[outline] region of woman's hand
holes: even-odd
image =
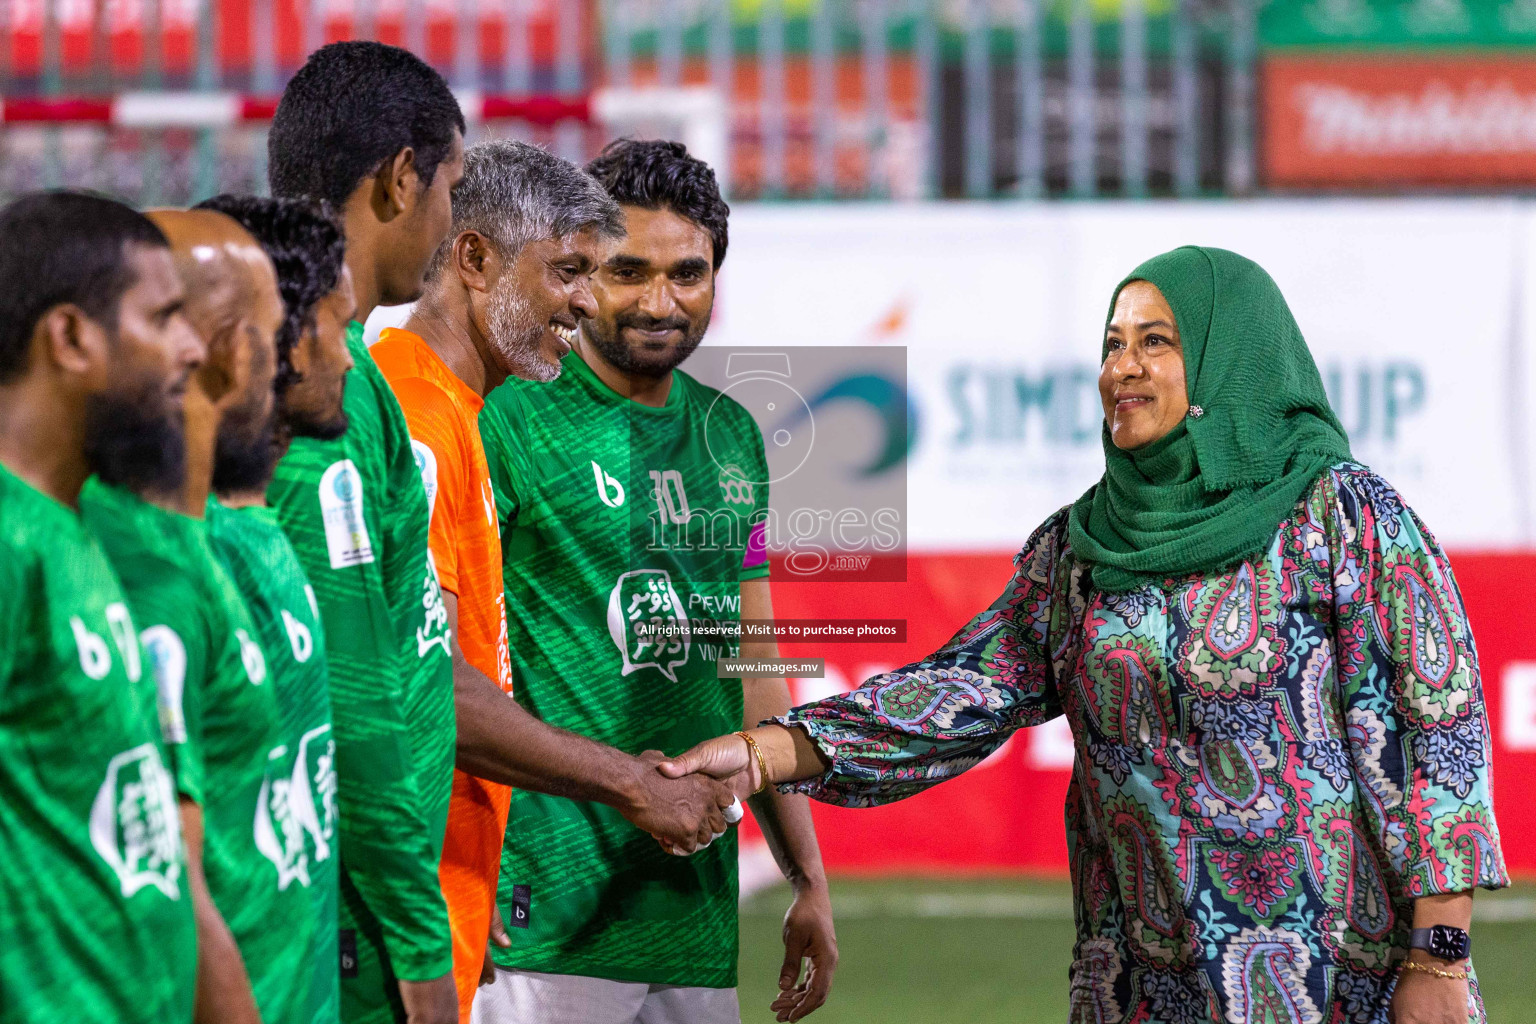
[[[692,773],[701,773],[726,782],[742,800],[764,787],[762,769],[766,768],[769,783],[788,783],[818,776],[828,771],[831,762],[820,751],[804,729],[771,724],[749,730],[762,756],[762,762],[738,733],[722,736],[701,743],[680,755],[661,762],[658,766],[661,773],[671,778],[680,778]]]
[[[701,773],[730,784],[737,798],[744,799],[753,794],[762,782],[758,764],[747,743],[740,735],[733,733],[705,741],[676,757],[662,761],[658,767],[662,774],[670,778],[682,778],[694,773]]]
[[[1467,1024],[1470,1016],[1469,982],[1465,980],[1442,978],[1401,966],[1395,993],[1390,1008],[1391,1024]],[[1465,964],[1452,967],[1435,962],[1431,965],[1443,970],[1465,970]]]
[[[1389,1011],[1391,1024],[1465,1024],[1470,1018],[1469,980],[1441,977],[1407,965],[1421,965],[1435,971],[1464,974],[1469,968],[1469,961],[1462,961],[1452,964],[1429,955],[1425,950],[1413,949],[1408,952],[1405,963],[1400,965],[1396,989]],[[1413,929],[1445,925],[1465,931],[1472,929],[1473,895],[1471,890],[1418,897],[1414,902]]]

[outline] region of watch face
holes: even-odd
[[[1440,959],[1449,960],[1459,960],[1466,957],[1470,943],[1468,934],[1462,929],[1441,925],[1431,927],[1429,952]]]

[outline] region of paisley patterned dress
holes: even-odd
[[[1171,579],[1121,595],[1097,592],[1070,548],[1065,510],[1044,523],[1016,559],[1016,575],[1001,599],[925,660],[870,680],[850,693],[798,708],[782,721],[805,728],[832,762],[826,775],[788,787],[824,801],[859,807],[902,799],[975,766],[1017,729],[1066,715],[1077,752],[1065,810],[1078,935],[1071,974],[1070,1019],[1076,1022],[1384,1024],[1416,897],[1508,884],[1491,801],[1489,733],[1472,635],[1448,561],[1430,534],[1389,484],[1362,466],[1342,463],[1322,475],[1282,525],[1264,557],[1222,573]],[[1474,981],[1467,1019],[1486,1020]]]

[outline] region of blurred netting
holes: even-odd
[[[7,104],[0,144],[0,193],[56,184],[94,188],[146,203],[184,203],[221,189],[259,189],[265,177],[263,126],[249,118],[217,123],[163,112],[175,125],[126,124],[100,112],[18,123],[12,113],[16,99],[87,99],[166,90],[272,99],[311,49],[338,38],[372,38],[409,47],[441,69],[457,90],[504,97],[590,97],[682,88],[708,90],[718,98],[730,193],[737,198],[890,198],[1241,194],[1253,188],[1255,0],[382,0],[10,0],[0,4],[0,84]],[[590,156],[616,129],[600,119],[545,125],[476,116],[471,136],[514,136],[542,143],[575,160]]]
[[[0,196],[8,196],[32,189],[58,186],[89,189],[117,196],[141,206],[188,205],[219,192],[266,192],[266,127],[241,125],[214,129],[182,128],[145,129],[73,124],[61,128],[28,124],[6,126],[0,137]],[[574,121],[554,129],[497,120],[475,125],[470,140],[510,137],[536,142],[572,160],[586,160],[606,141],[596,126]]]

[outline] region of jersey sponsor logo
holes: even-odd
[[[334,764],[335,749],[329,723],[304,733],[289,766],[287,745],[276,747],[268,754],[268,770],[258,797],[254,836],[256,848],[277,868],[278,890],[285,890],[296,881],[305,888],[311,884],[310,865],[330,859],[335,831],[337,782]]]
[[[512,897],[509,907],[509,912],[504,919],[506,926],[528,929],[531,923],[531,885],[523,884],[514,884]]]
[[[110,632],[123,658],[126,674],[130,682],[137,682],[142,675],[139,639],[126,604],[122,602],[114,602],[107,605],[104,610]]]
[[[181,856],[178,810],[172,782],[154,743],[145,743],[112,757],[90,812],[89,832],[93,848],[115,872],[124,899],[151,885],[170,899],[179,899]]]
[[[310,839],[314,860],[321,861],[330,858],[338,817],[337,791],[338,782],[335,764],[335,747],[330,722],[307,731],[301,738],[297,762],[304,767],[304,774],[309,780],[310,806],[313,813],[300,820]],[[295,778],[300,774],[296,766]]]
[[[625,492],[623,486],[618,480],[608,473],[594,460],[591,464],[599,498],[605,506],[616,509],[622,506],[625,500]]]
[[[240,646],[242,664],[251,685],[260,685],[265,681],[267,674],[265,658],[259,646],[243,628],[236,628],[235,636]]]
[[[338,934],[339,976],[344,979],[357,978],[360,972],[357,938],[355,929],[339,929]]]
[[[626,676],[647,667],[655,668],[671,681],[677,682],[675,668],[687,663],[692,645],[687,633],[689,620],[683,604],[672,585],[670,574],[661,568],[628,571],[619,576],[609,596],[607,619],[609,632],[623,659],[622,674]],[[659,635],[636,635],[635,625],[642,623]],[[674,635],[666,635],[669,626]]]
[[[105,640],[101,636],[90,631],[79,616],[71,616],[69,620],[76,644],[81,668],[85,675],[92,680],[101,680],[111,671],[111,656]]]
[[[141,677],[141,667],[139,641],[126,605],[122,602],[112,602],[103,609],[109,630],[123,659],[126,674],[130,682],[137,682]],[[81,616],[71,616],[69,621],[76,646],[81,669],[88,678],[99,681],[109,674],[112,664],[111,652],[104,638],[88,628]]]
[[[481,495],[483,507],[487,517],[488,524],[493,531],[498,531],[498,526],[494,491],[488,478],[482,481]]]
[[[427,573],[423,581],[422,605],[424,612],[424,622],[416,631],[416,636],[419,659],[425,658],[428,653],[436,647],[440,647],[444,656],[451,657],[450,641],[452,632],[448,627],[448,617],[432,555],[429,550],[427,558]]]
[[[429,511],[429,518],[435,507],[435,499],[438,492],[438,466],[436,457],[430,446],[413,438],[410,443],[426,494]]]
[[[498,684],[502,690],[510,695],[513,688],[512,673],[505,607],[505,592],[497,591],[496,604],[499,623],[497,645],[497,654]]]
[[[363,480],[353,461],[345,458],[334,463],[322,473],[318,491],[331,567],[337,569],[374,562],[374,554],[364,514]]]
[[[302,664],[308,662],[315,650],[312,631],[284,607],[280,612],[295,660]]]
[[[166,743],[177,744],[185,743],[188,737],[183,708],[184,687],[188,661],[184,643],[175,630],[163,623],[146,628],[139,636],[157,687],[157,703],[162,736]]]
[[[743,469],[734,463],[729,463],[722,467],[718,477],[718,483],[722,493],[723,500],[730,504],[751,506],[754,502],[754,485]]]

